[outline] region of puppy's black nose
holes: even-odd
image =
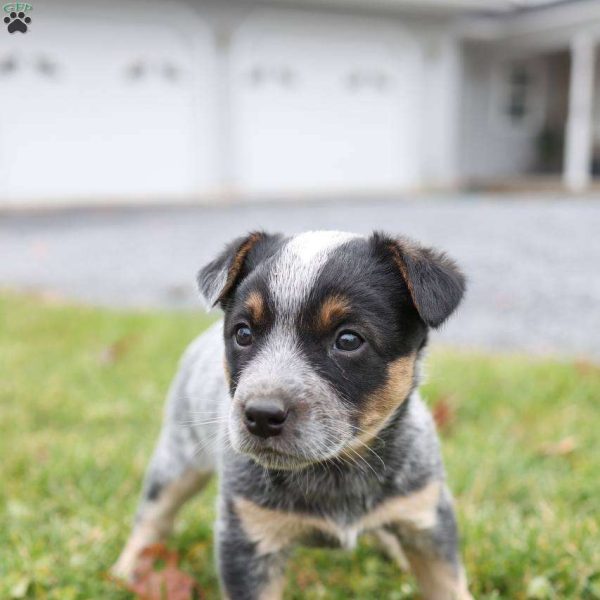
[[[245,422],[247,429],[253,434],[263,438],[266,438],[278,435],[282,432],[287,416],[287,412],[277,404],[271,403],[253,403],[246,406],[244,414]]]

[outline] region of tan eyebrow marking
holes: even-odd
[[[263,297],[258,291],[252,291],[248,296],[245,301],[245,307],[249,312],[254,322],[259,323],[264,319],[265,315],[265,305]]]
[[[328,331],[335,323],[335,322],[349,313],[351,308],[348,300],[342,296],[338,295],[332,295],[327,297],[321,306],[316,323],[318,329],[322,331]]]

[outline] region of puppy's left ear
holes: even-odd
[[[437,328],[450,316],[460,303],[466,287],[465,277],[454,261],[442,252],[421,246],[405,237],[395,238],[376,232],[372,239],[377,252],[386,254],[395,264],[406,284],[413,303],[420,317],[427,326]]]
[[[280,239],[280,235],[272,235],[262,232],[253,232],[245,236],[237,238],[227,245],[223,252],[199,271],[197,279],[200,293],[209,309],[220,303],[223,308],[225,302],[232,294],[237,286],[256,266],[268,253],[268,249],[273,247],[273,243]]]

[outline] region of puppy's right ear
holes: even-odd
[[[200,292],[208,308],[212,308],[217,304],[223,305],[241,281],[245,277],[269,254],[268,249],[272,249],[275,242],[281,239],[281,235],[273,235],[262,232],[253,232],[246,236],[238,238],[231,242],[220,255],[200,270],[197,279]]]
[[[465,291],[466,282],[463,274],[454,261],[444,254],[433,249],[421,246],[406,238],[394,238],[381,233],[374,233],[372,239],[377,252],[389,257],[397,267],[404,280],[415,308],[424,323],[429,327],[438,328],[459,305]]]

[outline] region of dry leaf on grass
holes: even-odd
[[[574,361],[573,365],[578,374],[584,376],[588,376],[600,374],[600,365],[594,363],[589,360],[585,359],[580,359],[575,361]]]
[[[126,354],[136,340],[136,336],[132,335],[127,335],[120,338],[119,339],[103,348],[98,357],[100,364],[105,365],[110,365],[114,364]]]
[[[124,584],[127,589],[136,595],[136,600],[200,600],[202,596],[198,583],[190,576],[178,568],[178,557],[176,553],[169,551],[163,544],[156,544],[145,548],[140,557],[134,576],[134,582]]]
[[[447,397],[443,397],[437,401],[432,410],[434,420],[439,432],[446,432],[454,422],[456,416],[454,407],[449,402]]]
[[[557,442],[544,444],[538,448],[539,453],[543,456],[563,456],[568,455],[575,451],[577,447],[576,439],[572,436],[568,436]]]

